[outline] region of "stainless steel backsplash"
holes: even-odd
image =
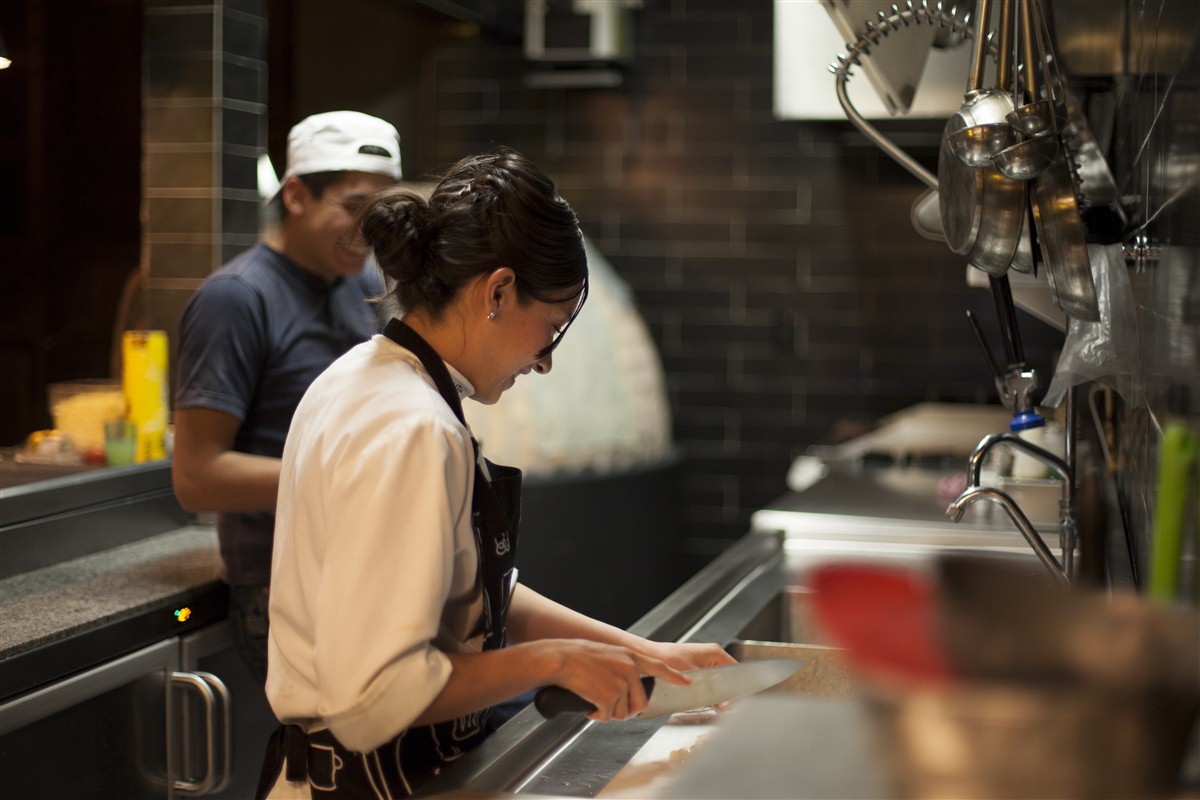
[[[1162,427],[1170,417],[1185,417],[1194,429],[1200,427],[1200,101],[1200,16],[1192,0],[1055,0],[1051,3],[1057,46],[1073,87],[1088,99],[1088,114],[1102,144],[1107,140],[1110,162],[1133,230],[1125,237],[1138,328],[1139,358],[1133,396],[1123,402],[1117,415],[1118,449],[1117,484],[1140,575],[1144,575],[1153,522],[1158,450]]]

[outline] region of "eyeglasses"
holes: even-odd
[[[550,344],[536,355],[539,360],[551,354],[561,342],[566,333],[581,311],[588,294],[589,284],[587,279],[585,278],[578,302],[575,308],[566,322],[556,335]]]

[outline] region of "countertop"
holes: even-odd
[[[948,472],[919,466],[877,466],[858,463],[836,463],[824,465],[824,471],[803,491],[787,491],[752,516],[752,530],[763,533],[777,531],[786,533],[788,552],[817,554],[827,552],[847,557],[857,556],[920,561],[938,550],[969,549],[1036,558],[1031,548],[1004,511],[988,503],[978,503],[968,508],[961,522],[954,523],[945,514],[945,502],[939,498],[939,484]],[[1057,522],[1035,514],[1032,522],[1053,554],[1060,554]]]
[[[876,762],[866,710],[858,699],[801,697],[771,692],[737,701],[726,711],[692,712],[673,716],[596,796],[602,800],[644,800],[648,798],[843,798],[860,800],[891,797],[885,782],[885,771]]]
[[[123,642],[136,646],[140,637],[171,633],[173,623],[165,609],[201,596],[214,595],[220,584],[222,566],[214,526],[188,525],[161,534],[0,580],[0,663],[4,669],[6,686],[15,673],[30,670],[13,668],[14,664],[40,657],[39,668],[51,663],[56,670],[82,666],[89,659],[76,652],[70,660],[47,655],[57,646],[68,645],[90,635],[98,646],[121,647]],[[225,608],[196,609],[191,625],[178,625],[181,631],[225,616]],[[104,636],[103,632],[130,620],[138,621],[137,634]]]

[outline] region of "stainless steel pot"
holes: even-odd
[[[966,139],[979,138],[997,147],[996,153],[1015,140],[991,135],[995,128],[983,127],[999,124],[1016,136],[1016,132],[1007,122],[1007,117],[1014,109],[1011,96],[1004,89],[1011,77],[1010,38],[1013,0],[1001,0],[996,87],[984,90],[983,81],[990,16],[991,0],[979,0],[970,80],[962,108],[948,120],[944,129],[938,164],[939,205],[947,244],[953,252],[966,257],[969,264],[996,276],[1004,275],[1016,257],[1020,241],[1027,200],[1026,182],[1005,176],[988,158],[982,166],[969,166],[954,151]]]
[[[1061,135],[1057,130],[1054,135],[1058,143],[1058,151],[1053,161],[1033,182],[1033,212],[1039,244],[1046,270],[1053,301],[1067,316],[1086,321],[1100,321],[1099,308],[1081,216],[1077,202],[1074,176]],[[1028,46],[1037,50],[1025,54],[1030,93],[1038,87],[1037,74],[1054,57],[1040,0],[1028,0],[1025,22],[1027,27],[1033,27],[1036,35],[1027,37]],[[1060,74],[1055,74],[1052,79],[1047,75],[1041,82],[1055,108],[1066,109],[1066,90]],[[1063,96],[1054,96],[1058,90]]]

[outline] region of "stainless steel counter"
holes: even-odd
[[[944,502],[938,499],[938,485],[947,472],[915,466],[878,467],[855,462],[829,465],[827,474],[803,492],[787,492],[751,517],[753,532],[782,532],[786,537],[786,548],[794,568],[830,557],[920,563],[934,553],[962,549],[1007,554],[1036,560],[1031,548],[1005,514],[993,506],[980,503],[969,508],[962,522],[955,523],[946,518]],[[1032,520],[1051,551],[1059,555],[1057,521],[1036,514]]]
[[[595,797],[666,722],[662,719],[596,725],[581,716],[564,716],[545,721],[532,707],[525,709],[481,745],[423,788],[422,797],[467,790],[476,792]],[[733,642],[739,631],[786,586],[787,574],[782,536],[752,534],[744,537],[630,628],[634,632],[657,640]]]
[[[579,717],[545,721],[532,709],[526,709],[487,741],[423,790],[422,795],[473,792],[568,797],[722,796],[769,797],[786,780],[791,797],[885,797],[885,782],[868,744],[861,702],[853,696],[813,697],[774,695],[764,703],[736,704],[728,719],[690,733],[696,745],[703,739],[704,757],[691,759],[688,732],[660,719],[598,725]],[[1013,554],[1037,563],[1028,545],[1006,519],[978,514],[958,526],[946,519],[936,493],[941,473],[915,467],[832,470],[806,492],[786,494],[754,516],[752,531],[630,629],[640,634],[664,640],[715,641],[732,649],[791,587],[803,586],[805,570],[822,560],[851,558],[920,564],[949,549],[970,549]],[[1041,530],[1051,548],[1057,548],[1057,531]],[[676,772],[676,756],[691,762]],[[852,749],[835,746],[842,739],[855,745]],[[835,719],[839,734],[828,732]]]

